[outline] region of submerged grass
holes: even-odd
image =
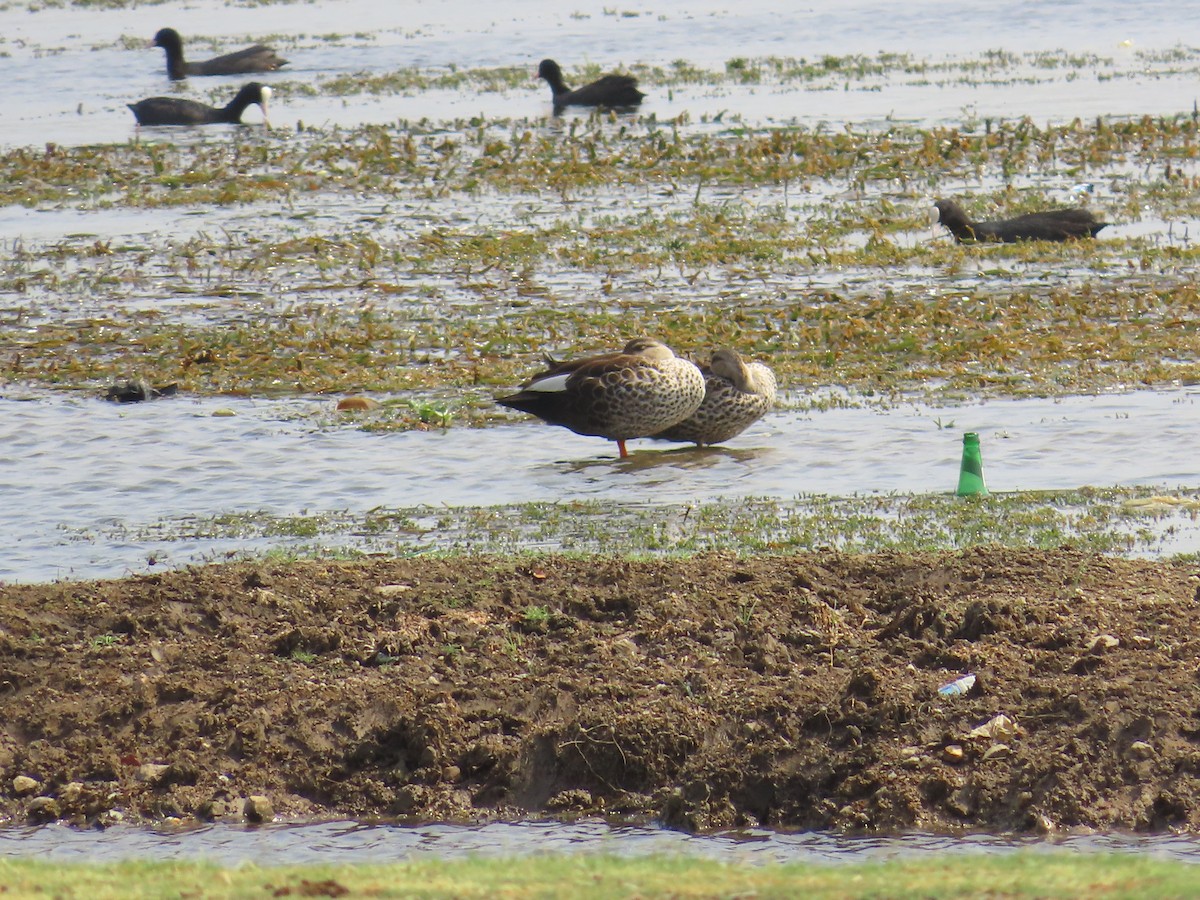
[[[992,494],[985,498],[960,498],[947,494],[834,497],[815,495],[788,500],[746,497],[681,504],[634,504],[603,500],[473,507],[418,507],[294,516],[254,512],[169,520],[139,527],[123,526],[108,537],[156,545],[203,541],[211,548],[270,539],[273,549],[299,557],[442,552],[501,553],[533,551],[675,555],[721,550],[739,553],[781,553],[828,548],[846,552],[955,550],[984,545],[1047,548],[1069,546],[1094,552],[1144,556],[1173,556],[1176,531],[1193,528],[1200,511],[1200,492],[1142,487]],[[203,551],[226,558],[223,548]],[[254,557],[260,551],[250,548],[241,554]],[[93,540],[95,532],[78,535]]]

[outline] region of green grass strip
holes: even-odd
[[[623,898],[628,897],[885,898],[1104,898],[1194,897],[1200,888],[1200,870],[1192,865],[1131,854],[1022,853],[990,856],[945,856],[851,865],[806,864],[768,865],[729,864],[687,856],[616,857],[584,855],[404,862],[391,865],[356,865],[223,868],[199,862],[128,862],[92,865],[19,859],[0,860],[0,892],[6,897],[110,898],[341,897],[471,898]]]

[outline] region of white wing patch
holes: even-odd
[[[561,392],[565,391],[567,382],[570,377],[570,373],[547,377],[539,380],[528,385],[524,390],[547,392]]]

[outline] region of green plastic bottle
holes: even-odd
[[[982,459],[978,434],[974,432],[968,432],[963,435],[963,448],[960,471],[960,475],[956,495],[961,496],[987,495],[988,491],[985,483],[982,466]]]

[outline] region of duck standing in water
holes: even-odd
[[[173,28],[164,28],[157,31],[152,44],[165,50],[168,75],[171,80],[180,80],[190,76],[219,76],[274,71],[287,64],[287,60],[279,57],[273,49],[264,45],[256,45],[198,63],[185,62],[181,36]]]
[[[548,82],[552,90],[554,115],[558,115],[568,106],[602,107],[612,109],[630,109],[640,105],[645,95],[637,89],[637,80],[633,76],[613,74],[604,75],[597,80],[572,91],[564,82],[561,69],[554,60],[546,59],[539,64],[537,77]]]
[[[262,110],[264,127],[269,127],[267,117],[271,89],[254,81],[244,86],[226,107],[212,107],[193,100],[171,97],[152,97],[128,105],[134,114],[138,125],[151,126],[184,126],[210,124],[241,124],[241,117],[246,108],[256,103]]]
[[[617,442],[621,459],[628,458],[625,440],[653,435],[687,418],[701,405],[705,395],[705,379],[696,365],[675,355],[671,349],[657,340],[642,338],[631,340],[622,351],[554,363],[545,371],[533,376],[517,393],[497,400],[500,405],[535,415],[548,423],[563,426],[578,434],[604,437]]]
[[[703,445],[721,443],[739,434],[764,415],[774,406],[777,390],[776,379],[770,367],[758,362],[746,363],[738,353],[730,348],[714,351],[710,365],[700,367],[705,379],[705,396],[700,406],[687,418],[652,437],[658,439],[687,442]]]
[[[971,242],[1015,242],[1033,240],[1063,241],[1093,237],[1108,224],[1099,221],[1091,211],[1081,208],[1065,208],[1032,213],[1004,220],[972,222],[958,204],[951,200],[937,200],[934,205],[938,215],[938,221],[952,233],[958,243]]]

